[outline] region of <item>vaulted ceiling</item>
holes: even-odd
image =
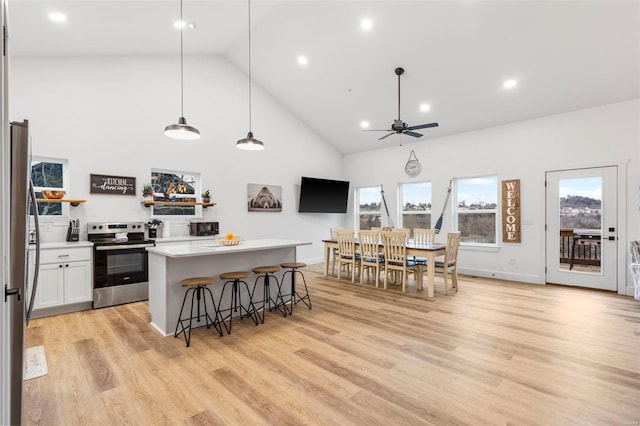
[[[252,80],[344,154],[458,133],[640,97],[640,1],[479,1],[285,1],[255,0],[251,2]],[[179,18],[179,1],[9,0],[10,56],[178,55],[179,43],[173,23]],[[195,29],[184,28],[184,46],[186,55],[222,55],[246,73],[248,52],[248,25],[247,0],[183,0],[184,21],[195,24]],[[411,125],[438,121],[439,127],[419,131],[425,135],[418,139],[401,134],[378,140],[385,132],[362,132],[361,121],[367,121],[374,129],[388,129],[398,114],[396,67],[403,67],[401,109],[401,119]],[[66,22],[53,22],[47,17],[52,11],[66,14]],[[518,82],[510,91],[502,86],[508,78]],[[368,19],[372,28],[364,31],[361,20]],[[308,65],[299,65],[298,56],[306,56]],[[426,113],[419,108],[425,103],[431,107]]]

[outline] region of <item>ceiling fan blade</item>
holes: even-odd
[[[380,138],[378,138],[378,140],[382,140],[392,135],[396,134],[396,132],[392,132]]]
[[[413,130],[429,128],[433,127],[437,127],[439,126],[437,122],[433,122],[435,123],[422,124],[422,125],[411,126],[407,127],[407,130]]]
[[[404,131],[403,133],[407,135],[412,136],[418,138],[424,136],[421,134],[416,132],[410,131]]]
[[[363,131],[368,132],[379,132],[381,131],[388,132],[391,130],[387,129],[363,129]]]

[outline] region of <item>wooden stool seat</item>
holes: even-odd
[[[220,275],[220,279],[225,280],[239,280],[248,278],[248,277],[252,274],[246,271],[235,271],[233,272],[229,272],[221,274]]]
[[[279,265],[283,268],[292,268],[294,269],[306,267],[307,265],[306,263],[296,262],[286,262]]]
[[[194,277],[181,280],[180,283],[183,287],[191,287],[204,286],[216,283],[216,278],[212,276],[210,277]]]
[[[281,268],[281,267],[277,265],[272,265],[274,266],[264,266],[255,267],[251,270],[256,274],[265,273],[273,273],[278,272]]]

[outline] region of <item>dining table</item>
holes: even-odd
[[[435,258],[444,255],[446,246],[444,243],[418,243],[412,240],[408,240],[406,244],[406,254],[407,258],[415,256],[415,257],[426,258],[426,265],[419,263],[416,266],[416,281],[418,290],[423,290],[423,283],[424,267],[426,266],[427,284],[427,296],[431,298],[434,297],[435,291]],[[324,276],[328,276],[329,268],[329,261],[332,249],[338,249],[338,243],[336,239],[323,240],[324,246]],[[355,245],[357,251],[359,248],[359,244],[356,238]],[[381,253],[384,247],[380,243]]]

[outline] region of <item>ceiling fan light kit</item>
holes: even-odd
[[[183,61],[183,28],[180,28],[180,70],[181,78],[180,76],[181,98],[181,115],[177,124],[172,124],[165,127],[164,134],[169,137],[182,140],[195,140],[200,138],[200,133],[196,128],[187,124],[184,115],[184,94]],[[182,0],[180,0],[180,22],[183,22],[183,9]]]
[[[400,109],[401,90],[400,89],[400,76],[404,74],[404,69],[400,67],[395,69],[395,73],[398,77],[398,118],[394,120],[390,129],[376,130],[363,130],[366,131],[380,131],[389,132],[389,133],[377,139],[382,140],[394,134],[404,134],[418,138],[423,136],[423,134],[413,131],[416,130],[434,127],[439,127],[437,122],[411,126],[401,120]]]

